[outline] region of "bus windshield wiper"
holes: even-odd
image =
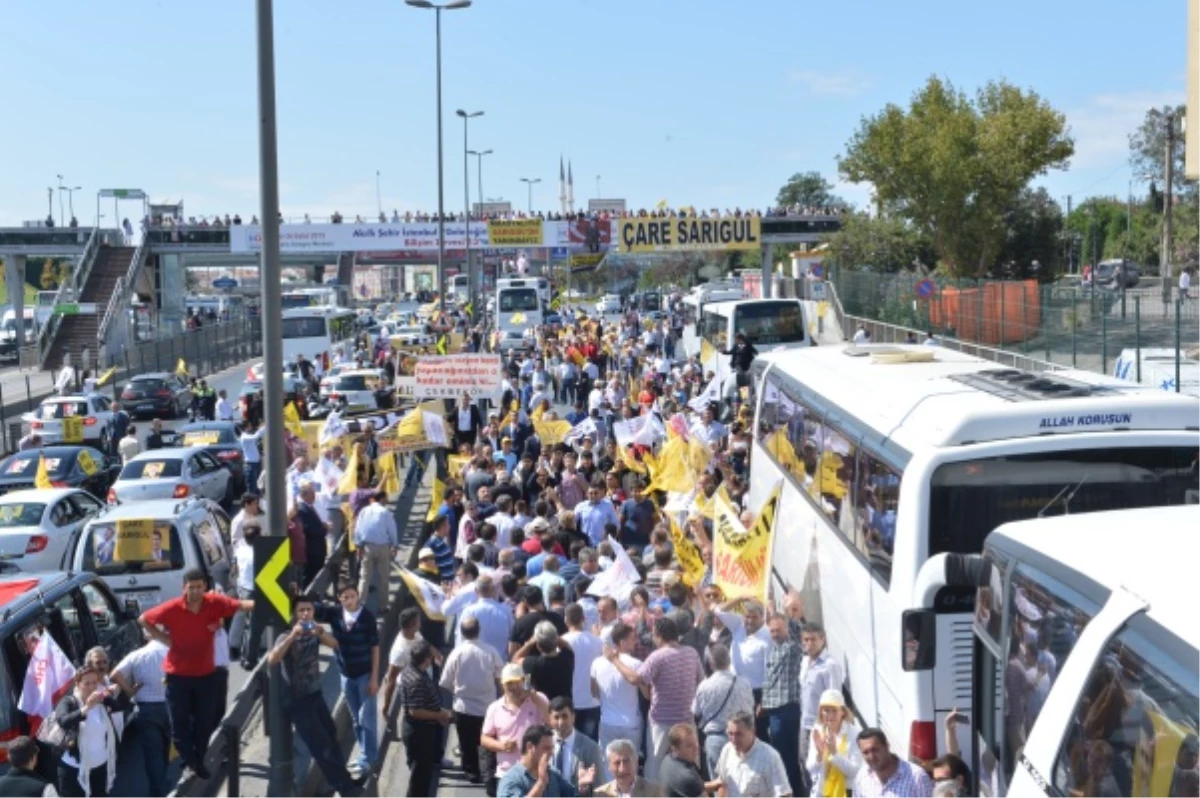
[[[1037,514],[1037,518],[1042,518],[1048,510],[1056,504],[1058,500],[1066,494],[1064,504],[1064,515],[1069,515],[1069,504],[1079,490],[1089,477],[1091,475],[1086,472],[1079,482],[1073,486],[1069,484],[1065,485]]]

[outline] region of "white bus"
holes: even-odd
[[[969,706],[972,697],[970,663],[972,593],[949,589],[937,595],[937,662],[929,673],[906,672],[901,668],[902,614],[922,605],[914,589],[922,565],[935,553],[979,553],[987,533],[1006,522],[1050,515],[1182,504],[1196,499],[1200,412],[1197,400],[1082,372],[1031,373],[1007,368],[951,350],[919,346],[839,346],[787,349],[757,358],[754,369],[759,390],[749,507],[759,507],[782,481],[782,497],[773,545],[772,582],[801,590],[807,616],[824,624],[830,649],[847,673],[846,694],[864,723],[885,729],[893,748],[923,761],[937,756],[940,723],[952,708]]]
[[[742,333],[761,355],[781,348],[811,345],[806,325],[804,307],[799,299],[756,299],[707,303],[703,305],[697,325],[697,336],[709,346],[698,345],[698,355],[705,371],[712,371],[719,378],[723,397],[730,397],[736,392],[737,386],[729,355],[721,354],[732,349],[737,334]]]
[[[457,274],[451,278],[448,294],[448,299],[461,303],[466,303],[469,297],[470,291],[470,280],[468,274]]]
[[[350,309],[324,306],[284,309],[282,322],[283,342],[283,356],[285,363],[295,363],[301,354],[314,361],[320,356],[327,368],[333,361],[337,352],[350,355],[356,331],[356,313]]]
[[[747,298],[740,281],[716,281],[703,284],[692,288],[682,299],[684,322],[682,341],[684,352],[688,357],[700,355],[701,346],[700,325],[704,304],[709,303],[733,301]]]
[[[498,351],[506,352],[510,349],[528,348],[529,340],[524,337],[525,330],[543,324],[545,309],[549,301],[549,290],[546,278],[530,278],[502,279],[497,282],[495,310],[495,325],[499,333]]]
[[[937,555],[922,567],[919,582],[928,601],[945,589],[976,589],[973,653],[973,698],[967,719],[972,744],[961,751],[979,781],[972,795],[1196,795],[1199,784],[1197,738],[1200,722],[1200,628],[1197,618],[1196,562],[1200,559],[1200,508],[1192,506],[1074,515],[1006,524],[988,535],[982,555]],[[910,663],[926,667],[937,646],[929,632],[937,619],[932,609],[911,612],[905,628],[913,632]]]
[[[316,287],[289,289],[285,288],[282,294],[282,308],[286,310],[313,307],[337,307],[339,303],[338,290],[334,287]]]

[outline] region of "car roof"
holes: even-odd
[[[36,587],[15,596],[0,608],[3,613],[0,617],[0,621],[7,621],[20,609],[39,599],[40,595],[72,579],[72,574],[59,571],[50,572],[13,574],[8,576],[0,576],[0,588],[6,585],[14,583],[23,583],[32,580],[38,581]]]
[[[379,370],[372,368],[355,368],[340,372],[336,375],[340,377],[349,376],[379,376]]]
[[[89,526],[97,522],[106,522],[136,518],[148,518],[156,520],[174,519],[198,506],[206,507],[202,500],[198,504],[196,499],[156,499],[109,506],[98,515],[88,521]]]
[[[165,372],[151,372],[137,375],[128,379],[130,382],[142,379],[164,379],[172,375]]]
[[[237,425],[231,421],[207,420],[209,421],[202,421],[190,422],[179,428],[176,432],[181,433],[190,431],[213,430],[225,430],[236,431]]]
[[[38,449],[32,449],[15,452],[11,457],[16,457],[27,456],[31,459],[41,455],[63,458],[77,455],[80,450],[89,450],[98,454],[103,459],[104,455],[95,447],[84,445],[75,444],[73,445],[61,445],[45,446]]]
[[[90,394],[70,394],[50,396],[43,400],[41,404],[54,403],[73,402],[86,401],[91,398],[100,395],[95,393]]]
[[[129,460],[128,463],[151,460],[176,459],[182,460],[191,455],[196,453],[205,451],[206,446],[194,445],[190,446],[175,447],[159,449],[142,452]]]
[[[34,488],[12,491],[0,497],[0,504],[43,503],[48,503],[56,501],[67,495],[86,492],[77,488],[54,488],[38,489]]]

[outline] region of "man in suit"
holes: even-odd
[[[651,796],[662,796],[667,794],[663,785],[637,776],[638,755],[633,743],[624,739],[617,739],[610,743],[606,750],[608,770],[614,779],[594,789],[593,795],[608,798],[617,798],[621,796],[629,796],[633,798],[647,798]]]
[[[597,743],[575,728],[575,714],[571,696],[559,696],[550,701],[550,726],[554,733],[554,752],[551,763],[575,789],[579,789],[579,773],[594,767],[594,781],[606,782],[610,779],[601,749]]]
[[[455,409],[449,420],[452,428],[455,432],[457,444],[467,443],[473,448],[476,442],[480,429],[484,426],[483,417],[478,407],[472,404],[469,394],[464,394],[460,400],[459,406]]]
[[[306,554],[304,566],[304,585],[310,585],[327,560],[327,527],[314,507],[316,496],[315,487],[312,482],[306,480],[300,484],[298,499],[296,503],[296,520],[300,523],[305,541]]]

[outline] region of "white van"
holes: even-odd
[[[215,501],[197,498],[183,500],[158,500],[111,506],[88,522],[72,541],[69,570],[93,572],[102,577],[121,601],[136,600],[141,613],[181,594],[183,574],[194,568],[204,571],[214,591],[232,594],[232,558],[229,540],[230,519]],[[147,522],[152,525],[151,545],[122,544],[123,528],[131,522]]]
[[[1123,349],[1117,360],[1114,369],[1114,375],[1120,379],[1160,388],[1165,391],[1182,393],[1193,396],[1200,396],[1200,362],[1194,349],[1190,352],[1176,350],[1172,348]],[[1178,371],[1178,391],[1176,362],[1179,358]]]

